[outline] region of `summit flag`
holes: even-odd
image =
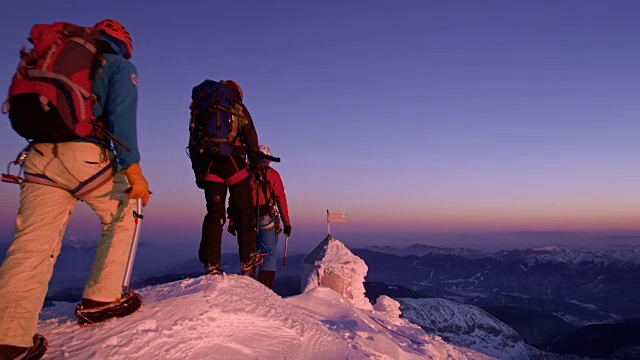
[[[335,213],[329,213],[328,211],[327,216],[327,221],[330,222],[347,222],[347,214]]]

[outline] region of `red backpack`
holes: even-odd
[[[100,33],[95,29],[62,22],[51,24],[41,24],[32,26],[30,40],[34,48],[28,51],[23,48],[21,52],[21,61],[9,87],[9,96],[3,107],[3,113],[8,113],[13,129],[21,136],[31,141],[40,142],[63,142],[90,136],[99,137],[107,133],[93,115],[92,105],[96,100],[92,92],[92,72],[99,58]]]

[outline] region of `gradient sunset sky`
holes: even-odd
[[[33,24],[66,21],[88,26],[106,17],[120,20],[134,38],[133,62],[139,71],[139,134],[143,171],[154,194],[147,208],[142,240],[197,244],[205,208],[203,194],[195,186],[189,160],[185,153],[191,88],[205,79],[234,79],[241,84],[261,142],[284,161],[274,165],[284,179],[293,225],[292,241],[317,243],[326,231],[326,209],[349,214],[350,223],[332,226],[338,236],[342,230],[376,234],[458,233],[496,231],[640,231],[640,141],[640,42],[640,1],[537,1],[400,1],[129,1],[10,1],[3,5],[0,31],[0,89],[7,89],[18,60],[18,51]],[[0,239],[11,239],[19,193],[17,185],[0,184]],[[11,161],[26,142],[12,131],[6,114],[0,122],[0,161]],[[68,236],[97,238],[98,222],[82,204],[70,226]]]

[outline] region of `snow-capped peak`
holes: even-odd
[[[323,241],[325,244],[323,251],[319,252],[318,257],[315,261],[315,268],[309,276],[304,292],[311,290],[322,285],[328,286],[353,302],[354,305],[367,310],[372,310],[372,307],[365,295],[364,281],[368,270],[366,263],[360,258],[352,253],[342,242],[329,236]]]
[[[470,348],[501,359],[525,359],[538,352],[538,350],[524,343],[523,339],[516,331],[476,306],[458,303],[444,299],[430,298],[422,298],[418,299],[399,299],[404,317],[414,323],[418,324],[431,333],[437,334],[451,343]]]
[[[385,306],[377,306],[378,310],[363,310],[329,288],[318,287],[301,295],[284,299],[252,279],[237,275],[205,276],[146,288],[139,291],[145,304],[139,311],[127,317],[111,320],[93,327],[81,328],[75,322],[72,303],[58,303],[42,312],[38,331],[48,339],[50,346],[46,359],[283,359],[400,359],[407,360],[427,358],[470,359],[490,359],[487,355],[448,344],[435,336],[427,334],[417,326],[397,317],[397,312],[384,312]]]

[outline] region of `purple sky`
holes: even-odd
[[[188,158],[185,154],[190,89],[204,79],[235,78],[242,86],[260,138],[284,162],[274,165],[282,174],[291,209],[294,241],[316,243],[323,236],[326,209],[349,214],[350,224],[335,224],[334,235],[351,231],[394,234],[447,233],[528,230],[640,230],[640,169],[638,165],[640,124],[640,48],[638,44],[640,5],[637,1],[335,1],[310,2],[290,1],[155,1],[100,1],[30,2],[28,7],[16,1],[3,5],[3,19],[0,23],[0,89],[6,89],[18,61],[18,51],[34,22],[69,21],[88,26],[108,16],[125,24],[134,39],[133,63],[139,68],[139,128],[143,170],[155,192],[148,207],[142,239],[196,243],[205,206],[202,194],[195,186]],[[0,239],[11,237],[19,189],[2,183],[0,194]],[[0,124],[0,153],[4,162],[11,161],[24,143],[4,119]],[[82,207],[70,226],[69,232],[97,231],[97,221]]]

